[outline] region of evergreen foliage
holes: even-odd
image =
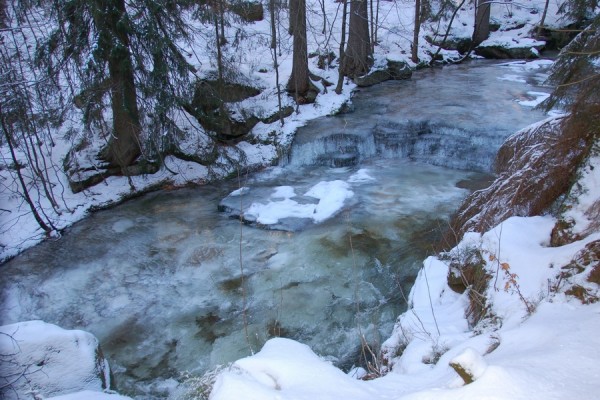
[[[598,0],[565,0],[560,6],[558,10],[559,13],[564,14],[565,18],[575,21],[578,25],[582,25],[586,21],[588,21],[593,18],[597,9],[600,4]]]
[[[110,91],[113,114],[113,135],[119,137],[123,128],[115,123],[118,118],[123,116],[126,124],[138,125],[138,131],[143,131],[151,143],[152,152],[162,151],[170,145],[164,141],[181,134],[176,120],[185,98],[191,98],[190,90],[194,69],[187,60],[188,55],[181,45],[191,41],[192,29],[185,17],[190,15],[192,4],[186,1],[156,0],[145,0],[126,3],[122,0],[100,1],[55,0],[38,4],[28,3],[27,12],[33,12],[36,7],[53,23],[53,29],[47,37],[43,38],[38,47],[38,63],[51,75],[64,75],[69,82],[78,82],[80,86],[74,85],[71,95],[84,112],[84,122],[89,129],[103,132],[105,124],[104,117],[105,99]],[[136,157],[129,157],[124,163],[108,160],[118,165],[129,165]]]
[[[557,87],[544,105],[548,110],[555,106],[560,106],[572,111],[584,107],[600,106],[600,15],[598,15],[587,28],[582,31],[573,41],[562,50],[552,69],[549,82]]]

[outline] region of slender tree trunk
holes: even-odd
[[[373,1],[375,0],[369,0],[370,14],[369,12],[370,20],[370,41],[371,51],[372,55],[374,53],[375,39],[373,35],[374,35],[375,29],[374,12]]]
[[[344,67],[345,59],[345,52],[346,30],[347,12],[347,8],[348,0],[342,0],[343,2],[342,22],[341,31],[341,37],[340,44],[339,57],[338,80],[335,91],[338,95],[342,93],[342,88],[343,84],[345,65]]]
[[[549,0],[546,0],[544,10],[542,15],[541,20],[538,26],[537,31],[537,36],[540,37],[542,36],[542,32],[544,27],[545,21],[546,18],[549,5]]]
[[[325,35],[327,31],[327,16],[325,6],[325,0],[320,0],[320,5],[323,18],[323,23],[322,34]]]
[[[490,9],[491,7],[490,0],[477,0],[473,38],[474,45],[477,46],[489,37],[490,29],[489,25],[490,15]]]
[[[220,35],[219,42],[220,40],[220,45],[224,45],[228,42],[225,36],[225,29],[224,8],[224,3],[223,5],[224,0],[218,0],[219,23],[220,27]]]
[[[415,3],[414,27],[413,38],[412,48],[411,54],[411,58],[414,63],[418,63],[419,60],[418,55],[419,36],[421,23],[420,24],[421,14],[421,0],[416,0]]]
[[[445,33],[440,45],[438,47],[435,54],[432,56],[430,64],[434,63],[448,37],[454,20],[457,14],[457,13],[462,7],[465,4],[466,0],[461,0],[461,2],[454,10],[449,22]]]
[[[282,112],[281,92],[279,80],[279,70],[277,48],[277,37],[275,4],[275,0],[269,0],[269,6],[271,22],[271,47],[273,54],[274,65],[276,81],[278,104],[278,110],[280,122],[281,126],[284,126],[284,120]]]
[[[378,32],[379,18],[380,4],[380,0],[376,0],[375,22],[375,24],[373,34],[373,38],[374,46],[377,45],[378,41]]]
[[[9,134],[8,129],[2,109],[0,104],[0,120],[3,132],[10,151],[12,160],[15,166],[15,169],[21,186],[23,197],[30,209],[38,225],[48,234],[53,230],[41,217],[32,199],[31,198],[19,166],[17,158],[15,153],[11,135]]]
[[[297,103],[302,102],[302,97],[308,92],[310,84],[309,79],[306,25],[306,5],[305,0],[294,0],[296,3],[296,12],[293,24],[294,28],[293,37],[293,61],[292,72],[287,87],[287,91],[294,94]],[[290,17],[294,17],[292,14]]]
[[[111,84],[110,94],[113,117],[113,135],[105,149],[102,153],[102,157],[113,166],[125,167],[132,164],[141,153],[139,139],[141,129],[134,76],[131,57],[129,37],[126,28],[121,25],[126,13],[124,0],[113,0],[109,2],[96,0],[96,11],[94,16],[95,24],[99,32],[101,45],[107,60]]]
[[[350,0],[350,13],[349,26],[348,43],[345,54],[344,73],[347,76],[353,77],[362,75],[368,72],[372,63],[372,56],[369,31],[368,8],[367,0]]]

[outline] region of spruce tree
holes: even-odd
[[[174,117],[181,109],[192,88],[191,81],[194,72],[179,44],[191,38],[190,28],[184,19],[191,12],[190,5],[183,1],[177,2],[166,0],[144,0],[126,3],[122,0],[53,0],[48,2],[28,3],[28,7],[36,7],[44,12],[55,28],[41,41],[38,51],[40,66],[47,74],[64,75],[63,79],[73,83],[72,98],[84,112],[84,123],[91,131],[103,133],[108,143],[99,156],[109,163],[110,167],[125,167],[132,164],[139,156],[143,148],[155,152],[162,151],[180,132]],[[112,112],[112,127],[106,132],[103,112],[107,98]]]

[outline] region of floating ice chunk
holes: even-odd
[[[282,186],[275,188],[274,192],[271,194],[268,203],[254,202],[245,213],[245,217],[249,217],[264,225],[273,225],[285,218],[300,218],[311,219],[317,223],[321,222],[331,217],[342,208],[346,199],[350,198],[354,195],[348,183],[340,180],[325,182],[319,182],[306,192],[302,198],[314,198],[316,202],[301,201],[301,197],[296,196],[294,188],[290,186]]]
[[[278,186],[280,187],[276,187],[274,192],[271,196],[271,199],[275,199],[274,200],[279,198],[284,199],[288,199],[295,196],[295,190],[293,187],[289,186]]]
[[[321,222],[329,218],[342,208],[346,199],[351,198],[354,194],[350,189],[349,183],[339,180],[335,181],[325,182],[320,182],[311,188],[306,194],[308,196],[314,197],[320,200],[316,206],[312,217],[315,222]]]
[[[363,168],[359,170],[348,179],[349,184],[350,183],[361,183],[373,181],[376,179],[374,178],[368,174],[368,170]]]
[[[253,203],[245,213],[245,217],[249,215],[255,217],[256,222],[265,225],[270,225],[278,223],[280,219],[291,217],[302,218],[311,218],[315,211],[315,205],[309,204],[300,204],[297,202],[288,198],[277,201],[271,201],[266,204],[260,203]]]

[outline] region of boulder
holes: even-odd
[[[66,330],[54,325],[40,321],[27,321],[0,327],[0,352],[2,356],[0,367],[0,385],[3,399],[17,399],[59,396],[82,391],[102,392],[111,388],[111,372],[107,361],[104,357],[98,341],[94,335],[80,330]]]
[[[471,37],[457,37],[451,36],[442,41],[441,38],[434,38],[427,36],[425,39],[431,44],[435,46],[440,47],[446,50],[453,50],[457,51],[462,54],[466,53],[473,47],[473,42]]]
[[[488,59],[534,59],[539,58],[539,51],[544,47],[540,46],[510,47],[507,47],[496,45],[491,46],[480,46],[474,49],[475,54]]]
[[[195,117],[205,130],[215,132],[217,140],[227,143],[241,141],[260,120],[257,116],[250,114],[233,116],[226,103],[232,103],[241,101],[260,94],[260,90],[253,87],[236,83],[226,82],[222,83],[217,80],[203,80],[197,83],[192,103],[186,106],[186,110]]]
[[[406,62],[402,61],[395,61],[387,59],[387,63],[386,68],[374,70],[365,75],[354,78],[354,82],[360,87],[368,87],[389,80],[400,80],[409,79],[412,75],[412,70]]]

